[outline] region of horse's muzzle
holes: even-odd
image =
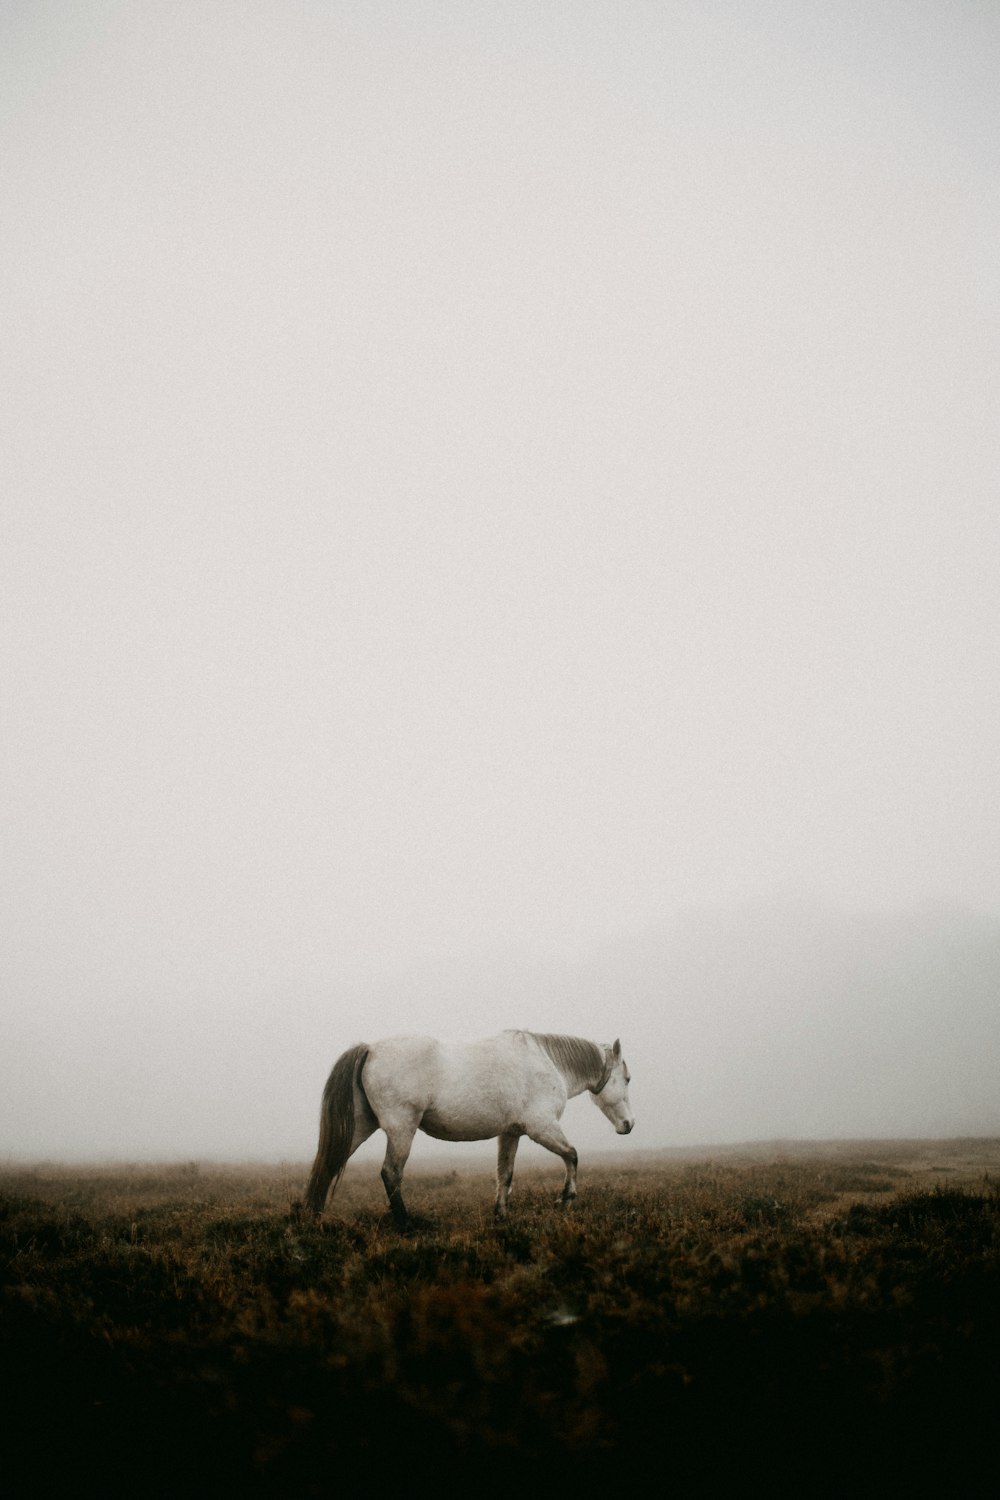
[[[634,1120],[622,1121],[617,1127],[617,1133],[622,1134],[629,1134],[632,1130],[634,1126]]]

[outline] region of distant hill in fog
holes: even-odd
[[[927,909],[900,915],[850,916],[803,904],[707,910],[685,917],[669,930],[604,951],[575,981],[590,993],[621,997],[607,1008],[626,1017],[637,1085],[663,1143],[793,1137],[978,1134],[1000,1132],[1000,920],[963,913]]]

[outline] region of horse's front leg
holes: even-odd
[[[411,1221],[400,1192],[404,1168],[410,1152],[417,1124],[408,1122],[400,1125],[386,1126],[387,1148],[381,1175],[395,1222],[400,1229],[405,1229]]]
[[[578,1161],[577,1151],[568,1141],[558,1123],[553,1123],[538,1130],[529,1130],[528,1134],[532,1140],[559,1156],[565,1164],[566,1175],[561,1195],[558,1201],[563,1208],[569,1206],[577,1196],[576,1177]]]
[[[502,1219],[506,1217],[508,1200],[513,1176],[514,1162],[520,1138],[521,1131],[509,1131],[500,1135],[498,1142],[497,1191],[494,1209],[495,1218]]]

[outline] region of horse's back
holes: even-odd
[[[391,1069],[417,1077],[425,1073],[437,1077],[451,1073],[460,1074],[480,1073],[497,1066],[507,1066],[524,1057],[523,1033],[508,1031],[493,1037],[469,1041],[445,1041],[424,1035],[402,1034],[382,1038],[369,1046],[369,1067],[374,1066],[380,1071]]]
[[[495,1037],[468,1042],[451,1042],[420,1035],[401,1035],[386,1037],[370,1045],[365,1071],[365,1083],[377,1085],[394,1080],[402,1088],[412,1090],[414,1100],[460,1085],[485,1083],[498,1069],[507,1074],[521,1062],[523,1050],[516,1040],[518,1033],[503,1033]]]

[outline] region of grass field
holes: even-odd
[[[709,1495],[742,1487],[782,1494],[993,1494],[1000,1411],[1000,1140],[770,1146],[583,1161],[578,1206],[562,1214],[554,1206],[562,1169],[528,1166],[517,1175],[509,1222],[494,1226],[489,1165],[466,1168],[456,1147],[453,1169],[408,1172],[409,1203],[428,1222],[404,1237],[391,1226],[375,1168],[351,1166],[322,1224],[302,1223],[289,1211],[307,1168],[9,1168],[0,1174],[2,1493],[38,1497],[81,1484],[110,1496],[325,1495],[379,1482],[419,1494],[469,1482],[475,1491],[526,1494],[613,1486],[640,1494],[651,1460],[659,1488]]]

